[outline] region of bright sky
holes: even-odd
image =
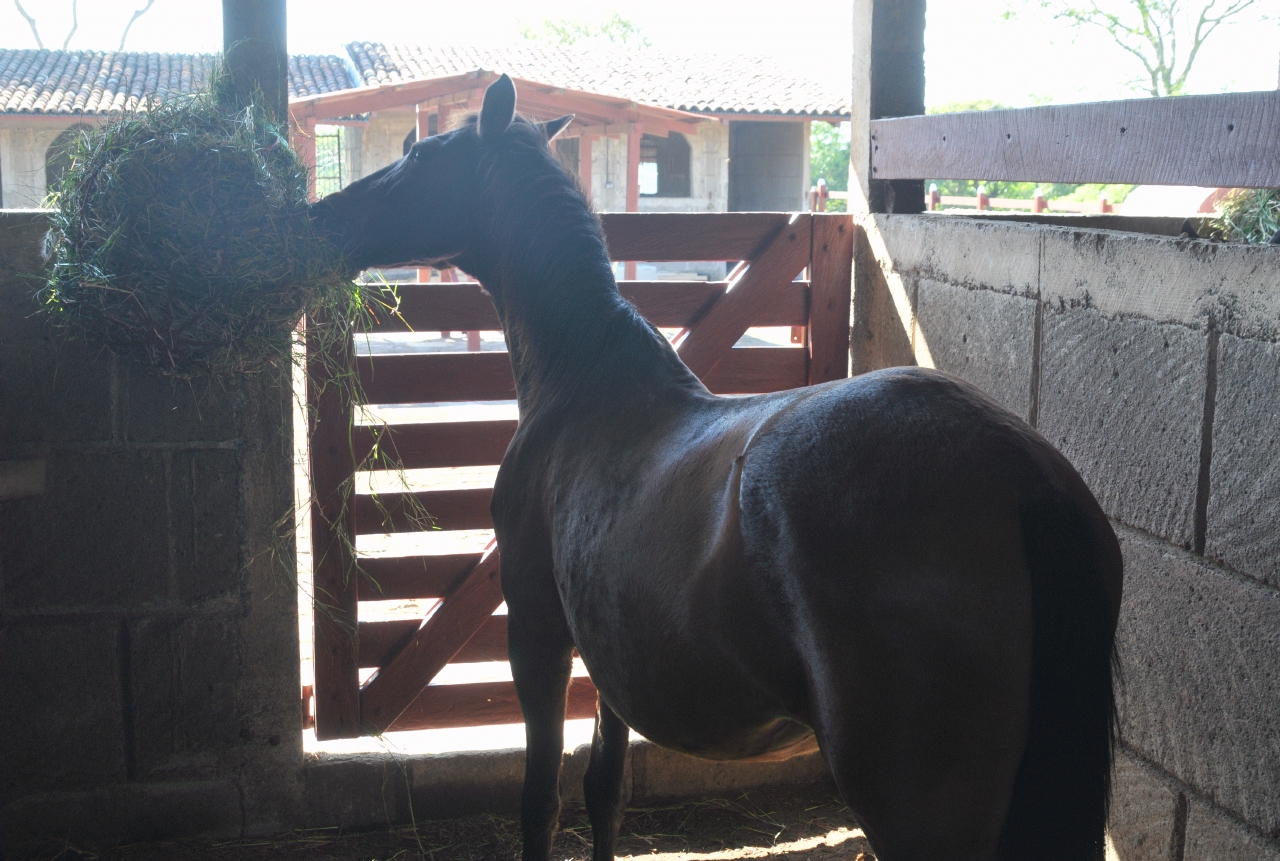
[[[770,56],[805,75],[826,80],[834,87],[847,87],[851,34],[852,0],[806,0],[780,16],[777,5],[719,2],[639,0],[484,0],[475,3],[445,4],[422,0],[292,0],[289,12],[289,44],[292,52],[336,53],[342,43],[354,40],[419,43],[498,44],[517,42],[520,23],[536,24],[541,17],[601,20],[604,10],[617,10],[637,23],[655,47],[676,53],[723,52]],[[1137,64],[1102,35],[1080,32],[1039,12],[1038,0],[933,0],[929,5],[927,39],[927,104],[986,99],[1017,106],[1048,100],[1060,103],[1130,97]],[[1280,0],[1260,0],[1255,10],[1237,24],[1221,28],[1201,53],[1191,79],[1191,92],[1275,89],[1280,58]],[[221,49],[220,3],[215,0],[157,0],[152,9],[132,26],[127,49],[208,53]],[[91,0],[79,4],[80,25],[69,48],[115,49],[131,12],[144,0]],[[71,0],[22,0],[26,10],[36,18],[46,47],[60,47],[70,27]],[[35,40],[11,0],[0,0],[0,47],[35,47]],[[1011,8],[1020,12],[1012,22],[1002,21],[1002,13]]]

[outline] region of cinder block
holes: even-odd
[[[111,621],[88,618],[63,624],[9,623],[4,630],[1,713],[4,795],[8,802],[38,792],[87,789],[123,780],[126,772],[118,648],[118,625]]]
[[[1270,839],[1218,810],[1198,800],[1192,800],[1188,813],[1184,858],[1188,861],[1274,861],[1280,861],[1280,840]]]
[[[169,587],[170,559],[169,515],[167,501],[169,454],[162,452],[87,452],[56,451],[47,457],[46,491],[43,495],[2,504],[4,529],[0,531],[0,566],[5,572],[5,603],[8,609],[86,608],[98,611],[111,607],[132,608],[165,598]],[[181,543],[186,536],[173,535]]]
[[[1185,799],[1169,782],[1123,748],[1117,748],[1112,780],[1112,798],[1107,831],[1119,861],[1183,861],[1177,851],[1185,818]]]
[[[241,554],[244,541],[239,503],[242,474],[238,453],[233,450],[213,450],[173,452],[170,467],[170,512],[174,537],[173,561],[176,598],[185,602],[193,602],[236,590],[243,576]],[[242,476],[247,481],[259,480],[258,476]]]
[[[1280,587],[1280,345],[1253,341],[1225,335],[1220,338],[1206,537],[1206,555]]]
[[[1030,296],[1037,294],[1039,285],[1040,250],[1042,227],[1017,223],[994,223],[952,216],[876,215],[873,220],[883,238],[888,260],[880,261],[901,273],[912,272],[956,284]]]
[[[390,756],[322,756],[307,763],[304,768],[304,823],[311,828],[364,829],[398,824],[408,820],[408,763],[403,760],[397,762]],[[415,805],[414,815],[426,818]]]
[[[0,378],[5,382],[0,394],[0,456],[15,456],[44,450],[51,443],[110,441],[114,435],[112,419],[114,360],[106,351],[78,342],[56,342],[52,335],[37,328],[41,321],[28,319],[25,324],[32,329],[10,341],[0,334]],[[0,316],[20,316],[19,309],[5,303],[0,292]]]
[[[121,360],[120,365],[119,406],[121,439],[131,443],[170,442],[225,442],[237,439],[239,420],[247,406],[246,391],[253,383],[239,380],[177,380],[163,376],[153,368],[132,360]]]
[[[452,818],[479,812],[507,813],[518,811],[524,776],[525,754],[523,748],[414,757],[409,763],[409,770],[414,811],[417,816],[430,819]]]
[[[922,278],[918,288],[917,313],[920,332],[936,367],[972,383],[1024,419],[1029,417],[1034,350],[1035,300],[984,290],[972,290]]]
[[[240,710],[239,686],[247,671],[238,646],[241,638],[237,619],[192,617],[187,619],[155,618],[131,622],[131,695],[133,701],[137,773],[142,780],[207,778],[226,771],[228,762],[243,750],[268,745],[268,739],[259,737]]]
[[[1160,323],[1173,323],[1203,328],[1212,324],[1220,330],[1245,337],[1274,340],[1280,337],[1280,254],[1274,248],[1140,235],[1127,232],[1042,227],[1043,249],[1041,272],[1041,299],[1079,307],[1091,307],[1109,315],[1136,315]]]
[[[1124,594],[1117,637],[1124,684],[1118,688],[1122,738],[1128,745],[1207,797],[1240,815],[1268,834],[1280,829],[1280,642],[1280,592],[1241,577],[1217,571],[1194,557],[1126,530],[1119,531],[1125,560]]]
[[[727,797],[748,790],[769,786],[810,784],[831,780],[829,769],[820,754],[816,752],[777,762],[743,762],[707,760],[675,752],[646,741],[632,742],[632,798],[634,803],[697,797]]]
[[[1042,347],[1038,429],[1072,461],[1109,515],[1189,549],[1193,546],[1195,504],[1199,469],[1208,355],[1207,335],[1180,326],[1158,325],[1144,320],[1109,319],[1092,310],[1061,310],[1045,306],[1042,323]]]
[[[569,805],[581,805],[585,804],[583,783],[590,757],[591,744],[584,744],[565,756],[562,765],[560,788],[562,803]],[[624,796],[630,798],[633,776],[631,765],[631,754],[635,747],[629,746],[624,766],[623,781]]]

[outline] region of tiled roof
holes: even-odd
[[[388,45],[377,43],[351,43],[346,47],[367,86],[466,73],[481,69],[559,87],[624,98],[641,103],[695,112],[817,116],[847,116],[850,111],[848,98],[784,71],[767,58],[700,53],[694,57],[672,55],[649,49],[538,46],[502,48]]]
[[[216,58],[210,54],[188,54],[0,49],[0,113],[87,115],[98,115],[136,109],[146,97],[165,97],[203,90]],[[345,60],[336,56],[297,55],[289,59],[289,96],[310,96],[353,86]]]

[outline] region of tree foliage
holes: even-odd
[[[26,11],[22,4],[21,0],[13,0],[18,12],[26,21],[39,49],[45,49],[44,43],[40,35],[36,19]],[[147,12],[156,0],[146,0],[145,5],[135,10],[123,29],[118,50],[123,51],[130,30],[136,20]],[[72,0],[71,5],[72,22],[71,27],[63,41],[61,50],[67,50],[70,42],[78,28],[78,0]]]
[[[521,36],[526,39],[564,45],[598,42],[638,47],[649,47],[651,43],[637,24],[615,11],[598,23],[590,23],[568,18],[556,19],[544,18],[535,26],[522,23],[520,27]]]
[[[1069,0],[1040,0],[1041,6],[1051,11],[1055,18],[1067,21],[1079,28],[1098,28],[1106,32],[1116,44],[1141,64],[1144,73],[1133,80],[1134,88],[1153,97],[1180,95],[1185,92],[1189,75],[1204,43],[1221,25],[1259,3],[1259,0],[1125,0],[1091,0],[1085,4]]]

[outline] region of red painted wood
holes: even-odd
[[[449,530],[492,529],[489,507],[492,488],[469,488],[454,490],[423,491],[411,494],[383,494],[376,496],[360,494],[355,496],[356,534],[374,534],[422,531],[434,529]],[[409,504],[409,498],[416,499],[418,506]]]
[[[387,730],[401,713],[422,693],[422,689],[461,649],[502,602],[498,554],[495,548],[481,559],[460,585],[448,596],[389,663],[381,667],[361,691],[361,719],[365,731],[375,733]]]
[[[421,620],[398,620],[385,622],[361,622],[359,627],[360,637],[359,663],[362,668],[379,667],[391,660],[409,641],[421,625]],[[458,653],[451,659],[450,663],[468,663],[507,660],[507,627],[505,615],[493,615],[486,619]]]
[[[800,387],[807,384],[808,370],[808,351],[799,347],[745,347],[726,350],[726,357],[702,377],[704,384],[715,394],[745,394],[764,393]]]
[[[413,599],[442,597],[459,584],[481,558],[479,553],[426,556],[386,557],[366,557],[358,560],[362,576],[361,597],[365,600]]]
[[[506,724],[524,722],[513,682],[493,682],[488,683],[430,686],[391,724],[390,730],[411,730]],[[568,689],[566,719],[585,719],[595,717],[597,694],[595,688],[587,677],[573,677]]]
[[[427,424],[360,426],[353,429],[353,444],[356,461],[367,469],[400,466],[407,469],[457,467],[499,464],[517,427],[516,420],[472,422],[444,422]],[[367,463],[376,444],[379,449],[374,459]]]
[[[605,213],[600,216],[607,239],[610,258],[614,260],[669,261],[734,261],[752,259],[790,220],[788,213]]]
[[[851,291],[854,227],[851,216],[831,213],[813,216],[813,252],[810,287],[809,362],[809,384],[816,384],[849,376]]]
[[[514,380],[508,356],[506,352],[479,352],[475,353],[451,353],[363,356],[356,359],[357,373],[366,403],[415,403],[500,400],[515,400]]]

